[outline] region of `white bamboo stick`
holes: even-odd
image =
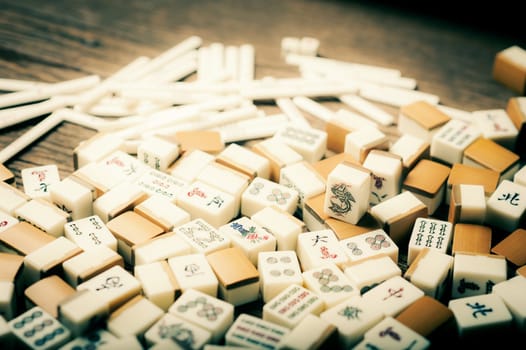
[[[91,75],[84,77],[56,83],[47,84],[34,88],[0,95],[0,108],[8,107],[28,103],[44,100],[53,96],[69,94],[74,94],[90,88],[96,85],[100,82],[100,77],[97,75]]]

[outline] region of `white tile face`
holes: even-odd
[[[28,347],[32,349],[52,349],[57,348],[66,343],[71,338],[71,332],[58,321],[40,307],[35,306],[8,322],[9,327],[14,335]]]
[[[178,288],[173,281],[173,276],[166,261],[158,261],[156,262],[140,265],[136,265],[133,272],[135,277],[139,280],[142,286],[142,292],[145,297],[159,307],[166,312],[174,301],[176,296],[176,288]]]
[[[212,252],[218,250],[230,247],[231,243],[231,238],[202,219],[197,218],[189,222],[177,227],[175,227],[173,231],[185,241],[189,244],[193,253],[202,253],[207,254]]]
[[[400,313],[404,309],[412,303],[424,295],[424,292],[420,289],[412,284],[401,276],[395,276],[386,280],[362,295],[365,302],[371,303],[379,308],[385,315],[394,317]]]
[[[379,284],[388,279],[397,276],[401,276],[401,270],[397,263],[394,263],[392,259],[388,256],[382,256],[374,257],[353,263],[344,269],[344,272],[351,281],[351,283],[359,289],[362,295],[375,287]]]
[[[86,275],[103,268],[108,265],[109,262],[114,262],[118,260],[120,256],[117,252],[104,245],[101,245],[85,251],[63,262],[64,276],[66,281],[71,285],[75,287],[83,281]]]
[[[166,171],[169,166],[176,160],[179,155],[179,145],[155,136],[149,137],[141,141],[137,149],[137,158],[145,164],[159,171]]]
[[[409,266],[413,260],[424,247],[443,253],[449,253],[451,247],[453,226],[449,221],[418,217],[415,221],[409,243],[407,262]]]
[[[492,289],[494,285],[507,279],[506,260],[501,256],[479,255],[475,255],[456,253],[453,266],[453,271],[451,299],[491,293]]]
[[[135,184],[127,182],[122,182],[100,196],[93,203],[93,211],[94,215],[98,215],[102,220],[105,223],[112,219],[112,213],[116,210],[125,207],[138,198],[145,195],[145,192]]]
[[[375,255],[386,254],[396,263],[398,263],[398,258],[399,248],[395,243],[383,229],[379,229],[347,238],[339,241],[340,245],[342,246],[350,261],[359,261]]]
[[[139,340],[137,336],[129,335],[121,337],[117,337],[99,346],[97,350],[110,350],[117,349],[138,350],[142,350],[143,347]]]
[[[230,238],[233,246],[236,246],[242,250],[248,257],[253,264],[257,267],[258,261],[258,254],[261,252],[276,251],[277,240],[271,233],[247,217],[244,216],[234,220],[229,223],[219,227],[219,231]]]
[[[56,267],[73,255],[80,252],[79,248],[75,243],[62,236],[51,241],[45,245],[31,252],[24,257],[23,263],[24,267],[22,273],[23,279],[27,286],[41,279],[45,275],[50,273],[52,269]]]
[[[136,178],[149,169],[150,168],[135,157],[129,154],[119,150],[110,154],[96,163],[96,167],[95,178],[96,182],[104,183],[108,189],[109,189],[124,181],[134,181]]]
[[[168,263],[179,286],[183,293],[188,290],[194,289],[213,297],[217,297],[219,283],[217,278],[206,258],[204,254],[199,253],[169,258]]]
[[[344,152],[350,154],[356,161],[363,162],[368,151],[374,148],[381,149],[388,149],[388,137],[376,127],[365,127],[347,134],[345,140]]]
[[[106,134],[101,136],[97,136],[82,144],[77,147],[74,155],[76,159],[77,169],[89,163],[98,161],[103,158],[106,157],[120,149],[123,143],[123,139],[116,137],[111,134]]]
[[[505,109],[492,109],[490,110],[481,110],[472,112],[473,122],[481,131],[483,136],[496,142],[509,149],[513,149],[515,140],[517,136],[518,131]]]
[[[305,230],[305,224],[300,220],[288,213],[275,208],[276,207],[265,207],[250,217],[257,224],[266,228],[276,237],[277,243],[277,250],[296,250],[297,238],[299,234]]]
[[[332,230],[328,229],[327,230],[315,231],[302,233],[298,236],[297,249],[298,257],[303,271],[305,271],[321,265],[327,262],[332,262],[341,267],[348,259],[343,249],[339,244],[337,237]]]
[[[133,275],[122,267],[117,265],[106,270],[77,286],[77,290],[85,290],[85,289],[93,291],[107,301],[111,309],[122,304],[141,292],[141,284]]]
[[[308,231],[315,231],[324,230],[329,228],[325,221],[326,216],[322,213],[316,212],[316,210],[310,206],[311,205],[306,204],[302,212],[302,216],[301,217]]]
[[[522,166],[522,168],[515,173],[513,177],[513,182],[526,187],[526,166]]]
[[[424,195],[416,191],[404,189],[401,191],[406,192],[412,192],[416,198],[417,198],[423,203],[427,206],[428,216],[433,216],[440,205],[443,201],[445,193],[446,187],[445,183],[440,186],[440,187],[436,194],[432,196]]]
[[[192,323],[168,313],[166,313],[153,325],[145,332],[145,340],[150,347],[163,341],[164,340],[169,340],[182,348],[189,349],[200,349],[210,342],[212,336],[211,332]]]
[[[245,147],[239,145],[235,143],[231,143],[222,151],[217,156],[217,158],[223,159],[244,169],[248,170],[252,173],[261,178],[268,179],[270,175],[270,161],[266,158]]]
[[[269,138],[264,140],[263,140],[256,145],[261,148],[274,160],[280,165],[280,167],[302,161],[303,157],[297,152],[292,148],[285,143],[274,138]]]
[[[168,259],[172,257],[186,255],[192,252],[191,246],[177,233],[173,232],[160,235],[142,244],[138,247],[134,247],[133,251],[135,264],[139,265]]]
[[[376,308],[364,302],[360,296],[353,296],[345,301],[330,308],[321,313],[319,317],[330,323],[337,327],[339,336],[339,344],[344,348],[348,348],[356,344],[362,339],[364,334],[368,330],[384,318],[384,314]]]
[[[171,230],[175,227],[186,223],[190,221],[190,214],[177,206],[167,198],[160,196],[152,196],[139,204],[134,209],[135,211],[140,213],[161,226],[167,231]]]
[[[423,257],[419,259],[418,264],[410,277],[404,276],[407,279],[413,284],[425,292],[425,294],[434,298],[440,301],[444,294],[445,290],[448,285],[450,275],[453,264],[453,257],[449,255],[432,250],[429,250]]]
[[[211,332],[212,334],[212,343],[218,343],[224,336],[229,327],[231,326],[234,320],[234,306],[224,301],[193,289],[190,289],[182,294],[169,309],[169,313],[199,326]]]
[[[305,200],[322,193],[325,191],[325,182],[312,168],[308,167],[306,163],[300,162],[285,167],[281,170],[279,183],[287,187],[292,188],[297,191],[299,195],[298,206],[299,211],[303,210]]]
[[[431,345],[430,341],[394,318],[388,316],[381,321],[365,333],[363,342],[367,348],[396,349],[427,349]]]
[[[64,211],[70,213],[72,220],[77,220],[92,215],[93,209],[92,203],[93,199],[93,196],[90,189],[69,178],[66,178],[61,181],[56,183],[50,187],[50,198],[52,202]]]
[[[405,213],[423,204],[412,192],[408,191],[404,191],[399,194],[393,197],[370,208],[370,211],[373,216],[377,218],[380,222],[384,223],[388,221],[392,218]]]
[[[486,222],[489,224],[506,231],[511,232],[518,228],[521,220],[526,212],[526,187],[520,185],[508,180],[503,180],[497,187],[486,202]]]
[[[520,111],[521,109],[522,114],[526,114],[526,97],[518,97],[516,98],[519,105]]]
[[[401,188],[402,166],[402,162],[400,158],[385,155],[375,152],[370,152],[363,163],[363,166],[372,172],[371,191],[371,195],[369,201],[369,205],[375,205],[400,193]]]
[[[484,186],[480,185],[460,184],[459,187],[461,203],[460,204],[460,215],[458,221],[464,223],[483,224],[486,216],[486,199],[484,191]]]
[[[113,250],[117,251],[117,240],[115,237],[97,215],[93,215],[87,217],[66,223],[64,227],[64,236],[77,244],[81,248],[84,250],[88,250],[101,245],[104,245]]]
[[[7,320],[11,320],[15,316],[17,311],[16,304],[15,284],[10,281],[0,281],[0,316]]]
[[[256,177],[241,195],[241,214],[249,217],[266,207],[271,206],[276,206],[285,211],[293,215],[297,208],[299,197],[298,192],[294,189],[269,180],[261,177]]]
[[[405,135],[400,136],[397,140],[393,142],[389,148],[389,152],[400,156],[405,167],[409,166],[410,160],[417,155],[419,151],[426,143],[425,141],[419,138],[407,134],[403,134]]]
[[[144,335],[145,331],[161,318],[164,313],[163,310],[144,297],[139,296],[133,300],[133,302],[120,309],[117,313],[113,313],[107,321],[107,329],[119,337],[123,337],[131,335],[141,337]]]
[[[443,126],[440,129],[432,138],[430,148],[430,156],[449,164],[461,163],[464,150],[481,135],[481,131],[477,127],[456,119],[452,119]]]
[[[20,206],[28,201],[30,197],[26,195],[21,191],[12,186],[2,182],[0,182],[0,196],[3,200],[0,203],[0,210],[6,213],[14,216],[14,210]]]
[[[512,316],[503,301],[496,293],[486,294],[474,296],[464,297],[458,299],[450,300],[447,307],[453,312],[457,324],[459,335],[462,337],[484,332],[489,326],[493,327],[511,324],[512,320]]]
[[[238,316],[225,335],[225,344],[228,346],[238,346],[251,348],[255,346],[259,348],[269,348],[267,349],[277,348],[280,341],[291,331],[287,328],[264,320],[258,317],[243,313]]]
[[[397,124],[397,129],[401,135],[412,135],[410,136],[421,138],[421,140],[427,142],[431,141],[432,133],[433,129],[429,129],[423,125],[418,121],[403,113],[399,113],[399,118]]]
[[[58,320],[72,332],[73,336],[80,336],[80,335],[90,331],[96,326],[101,324],[109,315],[109,309],[107,304],[104,300],[94,293],[90,291],[85,291],[74,294],[76,295],[60,303],[58,310]]]
[[[304,286],[319,295],[325,303],[325,308],[330,308],[347,299],[353,296],[359,296],[360,294],[359,290],[354,286],[352,284],[346,275],[333,263],[329,263],[303,272]]]
[[[365,170],[359,169],[352,166],[340,163],[329,173],[327,180],[324,203],[324,212],[330,216],[339,220],[352,224],[356,224],[366,212],[369,204],[371,180],[370,173]]]
[[[215,162],[213,162],[202,169],[195,181],[199,181],[219,189],[235,197],[237,201],[240,201],[242,192],[248,187],[250,180],[249,176],[225,166]]]
[[[526,330],[526,299],[522,295],[522,291],[526,290],[526,277],[518,275],[505,281],[498,283],[493,286],[492,293],[497,294],[503,301],[510,312],[512,313],[514,322],[520,332],[524,333]]]
[[[0,341],[5,347],[10,348],[14,348],[14,343],[13,345],[14,340],[12,336],[11,330],[10,330],[6,319],[0,315]]]
[[[113,152],[101,160],[88,163],[76,170],[74,174],[79,177],[86,180],[98,188],[105,192],[123,182],[128,181],[132,181],[138,177],[143,171],[150,169],[137,159],[137,158],[119,150]]]
[[[281,41],[281,55],[284,57],[289,54],[298,54],[300,53],[301,39],[297,37],[283,37]]]
[[[186,181],[191,182],[195,180],[204,167],[205,167],[215,159],[215,156],[201,150],[195,149],[189,153],[185,153],[182,157],[178,159],[174,165],[170,170],[170,174]]]
[[[51,200],[50,191],[51,186],[61,181],[57,165],[52,165],[47,165],[35,167],[25,168],[21,170],[21,175],[24,191],[29,196],[32,198],[42,198],[47,200]]]
[[[297,256],[295,251],[289,250],[285,251],[261,252],[258,257],[258,265],[257,267],[260,274],[260,282],[261,294],[264,302],[267,302],[273,298],[282,291],[292,284],[303,285],[303,278]]]
[[[19,222],[20,221],[13,216],[12,216],[0,210],[0,232],[2,232]]]
[[[311,314],[318,315],[323,311],[324,305],[323,301],[314,293],[303,287],[295,285],[291,285],[277,295],[263,306],[263,319],[289,328],[294,328],[306,315]]]
[[[280,347],[284,348],[301,349],[312,349],[321,348],[329,344],[333,345],[332,336],[336,334],[336,329],[333,325],[317,316],[308,313],[301,321],[290,333],[288,333],[280,343]]]
[[[317,56],[319,47],[320,46],[320,42],[317,38],[309,37],[302,37],[300,41],[300,49],[299,53],[308,56]]]
[[[225,224],[235,217],[239,211],[239,203],[234,196],[215,188],[200,181],[196,181],[185,188],[181,195],[175,203],[190,214],[192,219],[201,218],[215,227],[218,227]]]
[[[93,349],[97,349],[103,344],[108,343],[117,339],[117,337],[110,332],[104,329],[100,328],[87,333],[87,334],[77,337],[66,344],[59,349],[64,350],[70,350],[87,349],[91,348]]]
[[[155,169],[150,169],[137,178],[134,182],[140,189],[152,196],[161,196],[169,200],[170,202],[175,203],[180,193],[188,186],[188,182],[185,181],[176,177]]]
[[[45,232],[55,237],[63,236],[64,232],[64,225],[68,222],[69,214],[61,210],[46,200],[40,199],[32,199],[15,209],[14,212],[16,218],[21,221],[26,221],[39,228]]]
[[[275,139],[288,145],[302,156],[304,160],[310,163],[320,160],[326,152],[327,146],[327,133],[321,130],[299,125],[290,125],[290,124],[277,131],[274,136]]]

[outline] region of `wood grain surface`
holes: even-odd
[[[493,79],[491,73],[496,53],[512,45],[526,46],[526,37],[517,24],[517,16],[507,3],[493,3],[495,11],[486,8],[482,17],[468,10],[459,13],[454,2],[433,2],[429,10],[406,1],[398,5],[385,1],[302,1],[298,0],[190,1],[71,0],[67,1],[0,0],[0,78],[31,80],[51,83],[95,74],[107,77],[139,56],[154,57],[192,35],[201,36],[204,44],[219,42],[229,45],[253,44],[256,52],[256,77],[299,77],[297,67],[288,65],[280,55],[280,41],[285,36],[311,36],[320,40],[320,56],[399,69],[404,76],[416,79],[418,90],[438,95],[444,105],[470,111],[484,109],[504,108],[514,93]],[[73,172],[73,149],[82,141],[94,135],[96,131],[64,122],[4,164],[16,175],[16,185],[21,188],[20,170],[29,167],[56,163],[63,178]],[[31,128],[42,116],[0,131],[0,148],[4,147]],[[500,26],[495,19],[507,13],[510,17]],[[330,109],[342,107],[338,102],[324,101]],[[274,105],[260,106],[270,111],[278,109]]]
[[[0,22],[0,78],[56,82],[96,74],[106,77],[141,55],[154,57],[191,35],[201,36],[205,44],[216,42],[235,45],[250,43],[256,47],[256,79],[267,76],[284,77],[299,77],[296,67],[286,64],[280,55],[280,41],[285,36],[311,36],[320,39],[320,56],[399,69],[403,75],[417,80],[419,90],[439,95],[443,104],[470,111],[479,109],[502,108],[514,93],[498,83],[490,76],[495,53],[512,45],[524,45],[526,37],[512,27],[502,27],[494,22],[486,24],[463,21],[452,7],[450,17],[444,9],[437,12],[403,2],[403,6],[388,5],[382,2],[334,1],[126,1],[24,1],[2,0]],[[73,171],[72,150],[81,141],[93,135],[94,131],[69,123],[63,123],[5,164],[16,176],[17,185],[21,185],[20,170],[26,167],[56,163],[62,177]],[[0,131],[0,147],[6,146],[42,118],[35,119]],[[464,18],[478,17],[473,14]]]

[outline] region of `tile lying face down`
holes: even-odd
[[[236,246],[216,251],[209,254],[206,257],[219,282],[218,297],[236,306],[243,305],[258,300],[260,288],[260,273],[245,253]]]
[[[433,137],[440,129],[444,125],[452,119],[449,116],[440,110],[437,106],[426,101],[417,101],[401,107],[398,120],[397,127],[402,135],[407,134],[421,139],[426,142],[430,143]]]

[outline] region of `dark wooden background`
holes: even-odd
[[[311,36],[320,40],[320,56],[399,69],[403,75],[417,80],[419,90],[438,95],[445,105],[470,111],[484,109],[505,108],[508,99],[516,94],[492,79],[491,70],[496,53],[512,45],[526,46],[524,19],[510,1],[492,3],[461,10],[454,1],[426,2],[399,1],[306,1],[294,0],[194,1],[67,0],[44,1],[36,0],[0,0],[0,77],[48,82],[56,82],[94,74],[106,77],[141,55],[153,57],[192,35],[202,36],[205,44],[221,42],[227,45],[254,44],[256,52],[256,76],[295,77],[300,75],[295,67],[286,64],[280,55],[280,41],[285,36]],[[70,123],[63,123],[5,164],[16,176],[16,185],[21,188],[20,170],[27,167],[57,163],[62,178],[73,172],[73,148],[96,132]],[[5,147],[39,121],[41,117],[0,131],[0,147]],[[338,106],[328,101],[330,108]]]
[[[332,58],[399,69],[403,75],[417,80],[419,90],[439,95],[443,104],[467,110],[503,108],[514,93],[498,83],[490,76],[495,53],[512,45],[525,45],[526,37],[519,27],[519,14],[506,2],[461,11],[452,1],[433,2],[424,6],[420,2],[344,1],[302,1],[298,0],[246,1],[134,1],[116,0],[74,1],[0,0],[0,78],[26,79],[47,82],[56,82],[94,74],[106,77],[141,55],[154,57],[191,35],[202,36],[205,45],[214,42],[237,45],[245,43],[254,44],[256,51],[256,78],[270,75],[278,77],[293,77],[299,74],[294,66],[287,65],[280,56],[280,42],[283,36],[311,36],[320,39],[320,55]],[[73,171],[72,150],[80,141],[93,135],[94,131],[64,122],[5,164],[16,176],[17,185],[21,185],[20,170],[26,167],[56,163],[63,178]],[[0,147],[6,146],[42,118],[35,119],[0,131]]]

